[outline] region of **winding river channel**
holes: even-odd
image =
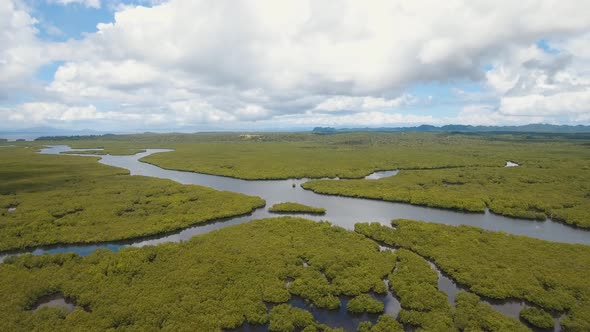
[[[487,211],[483,213],[468,213],[383,201],[316,194],[300,187],[307,179],[269,180],[254,181],[182,171],[168,170],[140,161],[143,157],[156,153],[165,153],[172,150],[160,149],[147,149],[145,152],[129,156],[117,156],[107,155],[101,156],[100,163],[129,170],[132,175],[139,175],[173,180],[182,184],[194,184],[261,197],[266,200],[267,206],[256,210],[247,215],[201,224],[169,233],[143,238],[94,244],[82,244],[47,246],[19,252],[30,252],[37,255],[46,253],[75,252],[81,255],[87,255],[100,247],[116,251],[123,247],[152,245],[160,243],[185,241],[195,235],[257,219],[278,216],[267,211],[272,204],[290,201],[325,208],[327,211],[325,215],[304,215],[305,218],[316,220],[328,220],[334,224],[352,230],[357,222],[375,221],[389,226],[391,219],[404,218],[454,225],[469,225],[495,231],[499,231],[551,241],[582,244],[590,244],[590,231],[574,228],[551,220],[535,221],[511,218],[493,214]],[[357,317],[346,313],[345,304],[343,313],[307,307],[302,299],[293,299],[291,304],[311,310],[318,321],[334,326],[356,327],[357,322],[366,317]],[[448,295],[450,304],[454,302],[454,297],[459,288],[453,281],[432,265],[439,273],[439,288]],[[491,303],[497,310],[516,318],[524,303],[511,301],[500,303]],[[386,312],[395,316],[399,310],[399,303],[392,294],[388,294],[380,298],[386,305]],[[77,151],[64,145],[43,148],[40,153],[47,154],[58,154],[68,151]],[[365,178],[369,181],[388,176],[395,176],[398,171],[384,171],[371,174]],[[244,326],[244,331],[258,331],[258,328]],[[13,252],[0,255],[0,262],[7,256]]]

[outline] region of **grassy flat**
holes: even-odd
[[[183,170],[248,179],[269,179],[337,177],[350,180],[316,180],[304,183],[303,187],[318,193],[404,202],[412,204],[474,212],[483,212],[487,206],[494,213],[515,217],[533,219],[549,218],[580,227],[590,227],[590,200],[588,195],[590,188],[590,138],[582,136],[535,134],[485,134],[473,135],[446,133],[349,133],[330,135],[317,135],[306,133],[244,135],[230,134],[156,134],[111,136],[95,139],[59,141],[77,147],[103,147],[111,153],[122,153],[130,149],[159,148],[170,148],[176,151],[149,155],[142,160],[167,169]],[[362,180],[364,176],[382,169],[400,169],[398,176],[376,180]],[[518,167],[504,167],[507,161],[518,162]]]
[[[0,251],[44,245],[68,243],[86,243],[126,239],[165,232],[216,219],[244,214],[264,205],[265,201],[260,198],[193,185],[183,185],[167,180],[138,176],[129,176],[127,170],[98,164],[96,158],[59,155],[42,155],[35,153],[35,148],[20,148],[0,149]]]
[[[318,214],[325,214],[326,209],[322,208],[309,206],[297,203],[290,202],[281,203],[275,204],[269,208],[269,212],[280,213],[297,213]]]

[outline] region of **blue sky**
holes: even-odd
[[[63,41],[70,39],[79,39],[83,38],[84,34],[97,32],[97,23],[113,22],[114,18],[114,11],[106,6],[99,8],[88,7],[82,4],[74,3],[68,5],[64,5],[57,3],[50,3],[43,1],[28,2],[32,9],[31,13],[39,22],[39,37],[46,40]]]
[[[183,130],[248,130],[301,129],[319,126],[353,127],[462,124],[509,125],[533,123],[590,124],[590,24],[585,16],[590,7],[586,1],[548,6],[539,0],[536,7],[506,1],[493,7],[497,15],[491,15],[488,1],[469,1],[447,4],[432,0],[418,3],[378,0],[370,3],[340,0],[328,3],[309,1],[193,1],[185,0],[155,1],[76,0],[9,0],[0,6],[0,27],[4,32],[0,54],[0,115],[7,120],[0,123],[0,131],[46,126],[71,130],[86,128],[108,131]]]

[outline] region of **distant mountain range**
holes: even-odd
[[[20,139],[33,140],[38,137],[45,136],[76,136],[99,135],[106,133],[89,129],[75,130],[60,129],[49,127],[33,127],[35,128],[30,128],[15,130],[0,130],[0,139],[4,139],[15,140]]]
[[[331,134],[351,132],[447,132],[470,133],[542,133],[577,134],[581,133],[590,134],[590,126],[582,125],[575,125],[528,124],[520,126],[482,126],[460,125],[447,125],[438,127],[430,125],[423,125],[412,127],[384,127],[344,128],[322,127],[315,127],[312,132],[318,134]],[[49,127],[26,128],[28,129],[0,131],[0,139],[7,139],[11,140],[22,139],[33,140],[39,137],[61,139],[74,136],[78,139],[89,139],[94,136],[113,134],[125,134],[115,132],[111,133],[89,129],[75,130],[68,130]],[[303,131],[299,129],[295,131]]]
[[[518,126],[483,126],[461,125],[447,125],[439,127],[430,125],[422,125],[414,127],[390,127],[368,128],[345,128],[317,127],[312,130],[313,133],[322,134],[328,134],[350,132],[454,132],[477,133],[541,133],[590,133],[590,126],[580,125],[573,126],[569,125],[533,124]]]

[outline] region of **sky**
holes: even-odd
[[[419,0],[412,1],[216,0],[0,0],[0,131],[39,127],[52,127],[66,130],[129,131],[277,130],[308,129],[317,126],[348,127],[379,127],[458,124],[483,125],[519,125],[533,123],[590,125],[590,0],[457,1]]]

